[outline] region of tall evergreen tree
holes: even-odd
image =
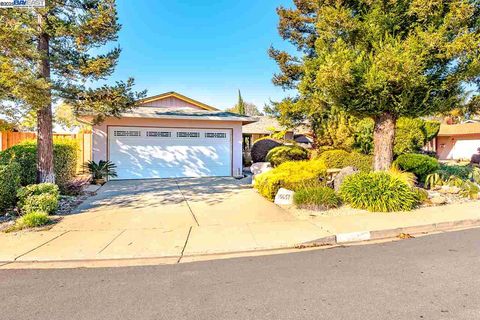
[[[295,9],[278,8],[280,18],[279,31],[282,37],[296,46],[299,55],[295,56],[271,48],[270,55],[277,61],[281,72],[273,77],[274,83],[283,87],[298,89],[299,95],[295,100],[301,103],[300,110],[305,114],[314,114],[316,109],[321,113],[333,106],[360,117],[371,117],[374,121],[374,140],[375,170],[387,170],[392,162],[396,120],[402,116],[414,117],[436,113],[453,108],[463,94],[466,83],[476,86],[480,84],[480,6],[479,0],[439,1],[419,0],[368,1],[362,0],[340,1],[295,0]]]
[[[246,108],[245,103],[242,98],[240,90],[238,92],[237,112],[238,114],[245,115],[246,113]]]
[[[96,121],[100,121],[106,116],[116,116],[128,109],[134,107],[137,100],[144,96],[145,92],[136,93],[132,91],[134,83],[132,78],[111,86],[105,85],[95,88],[87,88],[85,84],[104,79],[112,74],[117,63],[121,50],[117,47],[104,53],[99,53],[104,45],[117,40],[119,27],[115,0],[46,0],[45,8],[30,9],[26,8],[6,9],[0,10],[0,111],[10,112],[14,109],[23,111],[27,114],[34,112],[37,118],[38,148],[38,182],[54,182],[52,126],[52,103],[60,99],[73,106],[75,113],[88,112],[96,115]]]

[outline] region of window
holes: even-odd
[[[152,131],[148,131],[146,134],[147,137],[164,137],[166,138],[171,137],[171,132],[164,132]]]
[[[177,132],[177,137],[182,138],[198,138],[200,137],[200,133],[198,132]]]
[[[114,132],[114,136],[121,137],[139,137],[141,136],[140,131],[133,131],[119,130],[115,130]]]
[[[226,138],[226,133],[205,133],[205,137],[208,138]]]

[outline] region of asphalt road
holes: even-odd
[[[261,257],[243,258],[162,266],[100,269],[35,270],[0,271],[0,319],[50,319],[221,319],[441,319],[480,319],[480,229],[476,229],[387,243],[312,251]]]

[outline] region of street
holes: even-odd
[[[30,270],[0,270],[0,299],[2,303],[1,320],[48,319],[52,320],[79,319],[396,319],[480,319],[480,228],[394,242],[257,257],[232,259],[159,266],[98,269]]]

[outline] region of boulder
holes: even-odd
[[[335,191],[338,192],[340,189],[340,187],[346,177],[353,174],[357,173],[360,171],[358,169],[351,166],[343,168],[342,168],[338,174],[337,174],[333,180],[333,186]]]
[[[258,162],[253,164],[252,164],[250,168],[251,173],[255,175],[265,172],[266,172],[272,169],[270,162]]]
[[[445,197],[441,196],[438,196],[431,198],[430,201],[433,205],[442,205],[446,203],[447,201],[447,199]]]

